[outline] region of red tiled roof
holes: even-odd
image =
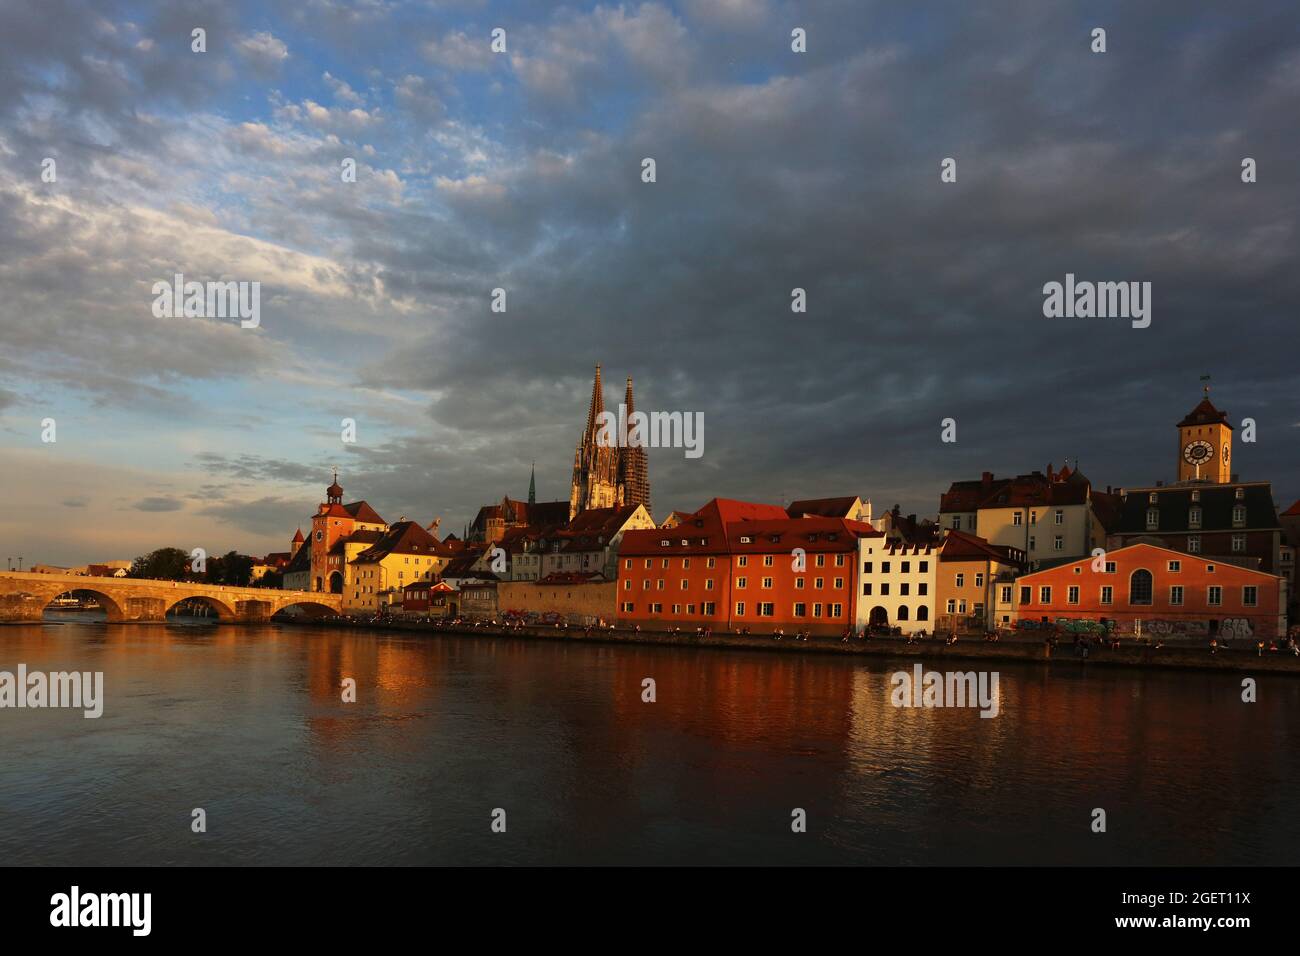
[[[1012,478],[954,482],[947,493],[941,496],[940,513],[975,511],[984,508],[1075,505],[1084,503],[1088,499],[1090,484],[1076,472],[1063,481],[1051,481],[1040,471]]]
[[[377,542],[353,559],[353,563],[363,563],[381,560],[390,554],[407,554],[436,555],[439,542],[415,521],[400,521],[390,527]]]
[[[343,505],[344,510],[357,521],[368,523],[385,523],[378,513],[366,502],[363,500]]]
[[[811,515],[825,517],[848,517],[850,510],[859,499],[857,496],[840,497],[813,499],[805,499],[794,501],[785,509],[790,517],[800,517],[804,515]]]
[[[1212,404],[1207,396],[1182,420],[1178,423],[1178,427],[1222,423],[1231,426],[1228,422],[1226,413],[1219,410]]]
[[[1300,516],[1300,500],[1298,500],[1280,514],[1283,516],[1291,517]]]
[[[944,540],[940,555],[940,560],[971,560],[990,559],[1002,563],[1023,566],[1023,556],[1019,559],[1012,556],[1013,549],[992,544],[982,537],[954,530],[949,532]]]

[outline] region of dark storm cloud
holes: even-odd
[[[170,497],[147,497],[138,501],[131,506],[135,510],[146,512],[171,512],[181,510],[183,506],[182,502]]]
[[[6,280],[5,346],[35,359],[40,378],[132,405],[162,405],[176,383],[196,378],[253,380],[295,356],[306,368],[343,358],[353,385],[412,396],[427,407],[427,426],[406,425],[337,455],[348,488],[384,513],[466,520],[481,503],[524,494],[534,458],[542,498],[564,497],[595,363],[603,363],[611,405],[633,374],[639,408],[704,413],[704,458],[665,449],[649,453],[656,514],[696,506],[713,493],[764,500],[855,492],[926,514],[952,479],[1021,472],[1077,457],[1095,484],[1130,484],[1171,477],[1174,423],[1198,400],[1200,374],[1213,373],[1215,399],[1233,418],[1259,421],[1259,442],[1237,449],[1243,477],[1272,479],[1287,502],[1300,494],[1294,361],[1300,282],[1295,270],[1300,49],[1294,3],[1258,3],[1230,19],[1216,2],[939,4],[742,2],[528,9],[512,20],[510,56],[486,61],[473,52],[491,15],[479,5],[353,7],[323,0],[280,6],[282,57],[250,7],[149,7],[134,33],[110,10],[111,31],[81,5],[54,3],[52,22],[6,8],[0,23],[0,76],[15,93],[0,105],[8,161],[33,170],[50,143],[82,157],[81,192],[113,208],[120,193],[175,199],[182,171],[191,203],[219,184],[234,202],[227,228],[327,257],[341,301],[282,308],[274,338],[230,335],[228,329],[103,322],[95,291],[145,280],[120,250],[149,232],[138,220],[0,197],[0,262],[22,263]],[[1151,281],[1155,308],[1148,330],[1114,319],[1044,319],[1041,288],[1070,272],[1082,279]],[[292,77],[297,64],[321,92],[264,91],[271,115],[232,118],[205,140],[233,65],[253,54]],[[319,488],[333,459],[243,454],[232,430],[229,454],[197,456],[214,483],[266,481]],[[206,20],[211,52],[203,63],[158,54]],[[299,507],[287,499],[259,498],[212,514],[230,524]],[[357,190],[333,188],[343,156],[361,160]],[[808,29],[809,53],[789,53],[790,25]],[[508,290],[508,312],[491,313],[487,299],[495,286]],[[1109,52],[1089,52],[1091,27],[1107,28]],[[1259,161],[1259,183],[1239,181],[1243,156]],[[957,444],[939,442],[941,419],[957,419]],[[957,183],[940,183],[940,160],[957,159]],[[808,313],[790,312],[793,287],[807,290]],[[642,158],[656,159],[658,183],[640,182]],[[339,61],[304,63],[317,43]],[[361,401],[334,387],[339,406]],[[211,171],[194,157],[221,156]]]
[[[295,501],[272,496],[243,501],[223,501],[197,510],[198,515],[215,518],[219,522],[256,535],[266,534],[269,529],[299,527],[306,524],[313,509],[308,499]]]

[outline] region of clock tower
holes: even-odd
[[[1231,481],[1232,426],[1228,422],[1226,413],[1219,410],[1210,402],[1208,384],[1203,399],[1189,414],[1178,423],[1178,482],[1203,482],[1225,484]]]

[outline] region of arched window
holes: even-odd
[[[928,620],[928,606],[923,605],[918,608],[917,617],[917,621],[924,621]]]
[[[909,619],[909,611],[907,606],[903,605],[898,608],[896,616],[896,619],[900,621],[904,621]]]
[[[1152,575],[1148,570],[1138,569],[1131,574],[1130,582],[1129,604],[1134,605],[1152,605],[1153,583]]]

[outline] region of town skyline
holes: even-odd
[[[1070,459],[1101,487],[1170,481],[1168,422],[1193,405],[1202,373],[1234,423],[1254,418],[1259,440],[1236,449],[1241,478],[1272,481],[1279,504],[1300,498],[1300,404],[1290,352],[1300,281],[1289,264],[1299,186],[1291,169],[1300,86],[1286,3],[1267,3],[1228,27],[1210,3],[1177,4],[1175,40],[1165,18],[1120,6],[996,4],[983,13],[956,4],[932,18],[893,4],[829,2],[807,11],[775,2],[602,4],[552,10],[521,3],[320,8],[205,2],[104,8],[59,0],[42,15],[14,7],[0,13],[0,73],[12,95],[0,104],[0,441],[8,506],[0,521],[6,553],[63,565],[110,559],[196,539],[211,552],[284,550],[281,532],[309,517],[332,468],[382,509],[459,529],[485,500],[524,496],[534,460],[540,499],[562,498],[594,364],[635,377],[640,408],[698,411],[709,425],[703,458],[649,448],[656,518],[718,495],[769,502],[832,494],[870,495],[876,508],[931,515],[948,482],[981,473],[1020,474]],[[151,286],[174,276],[261,282],[260,325],[153,314]],[[1150,283],[1149,322],[1044,316],[1043,286],[1068,277]],[[1105,55],[1087,45],[1098,18],[1112,39]],[[490,51],[490,30],[504,23],[509,50]],[[795,21],[810,41],[804,54],[788,44]],[[356,444],[338,441],[343,419],[357,422]],[[957,443],[939,440],[945,418],[957,420]],[[657,159],[657,182],[641,181],[644,157]],[[190,50],[196,25],[208,30],[205,53]],[[805,290],[807,312],[791,311],[791,290]],[[1259,164],[1256,181],[1242,182],[1243,157]],[[57,442],[41,442],[45,419],[57,422]],[[940,179],[944,158],[956,159],[955,181]],[[345,159],[356,161],[356,182],[338,176]]]

